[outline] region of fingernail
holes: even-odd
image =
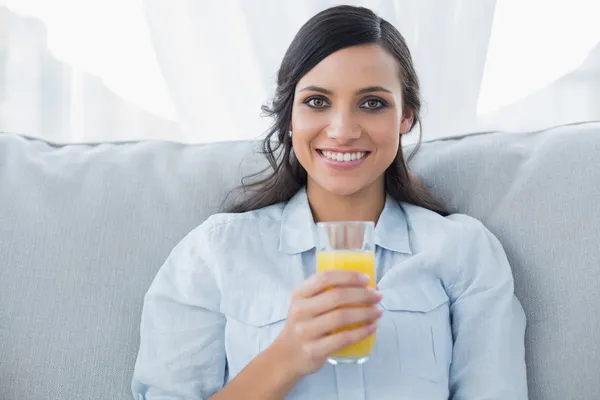
[[[368,283],[371,279],[369,275],[363,274],[359,274],[359,279],[361,282],[362,283]]]

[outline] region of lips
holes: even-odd
[[[318,151],[321,156],[333,161],[342,162],[350,162],[360,160],[368,155],[370,153],[367,151],[359,151],[361,150],[353,151],[338,151],[324,150],[318,149]]]
[[[355,168],[362,164],[369,156],[371,152],[365,151],[339,152],[327,150],[319,150],[316,151],[320,159],[329,167],[341,171]]]

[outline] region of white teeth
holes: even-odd
[[[366,154],[365,152],[345,153],[334,152],[328,151],[322,151],[321,153],[326,157],[333,160],[340,162],[348,162],[357,160],[363,158]]]

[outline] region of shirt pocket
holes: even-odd
[[[394,335],[397,343],[398,355],[398,363],[400,367],[400,373],[425,379],[434,382],[439,382],[447,378],[447,354],[450,349],[444,349],[447,345],[444,339],[445,332],[444,324],[449,324],[448,313],[448,303],[449,299],[441,285],[436,284],[429,285],[399,286],[383,291],[381,305],[385,310],[384,317],[390,319],[393,331],[389,333]]]
[[[286,322],[290,301],[290,295],[277,291],[257,293],[250,293],[246,296],[240,296],[222,303],[222,312],[226,315],[230,339],[239,343],[244,343],[245,349],[239,349],[242,353],[249,352],[256,355],[270,346],[280,333]]]
[[[227,321],[225,336],[226,349],[230,370],[230,375],[234,376],[238,373],[261,352],[267,349],[277,338],[285,326],[290,305],[291,293],[280,289],[270,289],[259,293],[254,291],[233,297],[229,297],[221,304],[221,312],[226,315]],[[318,373],[305,376],[296,385],[286,398],[307,399],[332,398],[330,397],[322,397],[322,393],[334,391],[329,383],[335,379],[334,375],[328,376],[329,380],[323,378],[323,373]],[[325,371],[332,372],[330,368]]]

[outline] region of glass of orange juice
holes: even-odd
[[[374,223],[365,221],[351,221],[347,222],[322,222],[317,224],[317,241],[316,268],[317,272],[329,270],[347,270],[356,271],[370,276],[369,287],[375,288],[376,282],[374,233]],[[344,348],[333,354],[328,360],[332,364],[361,364],[367,361],[375,342],[375,332],[368,337]],[[347,326],[341,330],[355,328],[360,325]]]

